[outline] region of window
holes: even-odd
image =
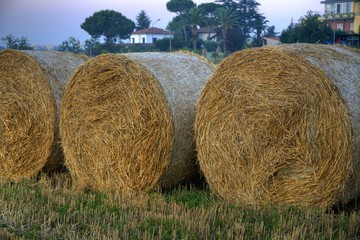
[[[352,7],[352,3],[348,2],[346,3],[345,4],[345,11],[346,13],[350,13],[353,12]]]
[[[354,23],[350,23],[350,31],[353,32],[354,30]]]
[[[135,42],[135,38],[132,38],[132,42],[134,45]]]
[[[142,43],[145,44],[145,37],[142,37]]]
[[[328,14],[332,14],[332,4],[326,4],[325,7],[325,13]]]
[[[338,30],[344,31],[343,30],[343,23],[337,23],[336,28]]]
[[[157,40],[157,38],[153,38],[152,41],[154,44]]]
[[[336,4],[336,11],[334,12],[339,13],[341,12],[341,4]]]

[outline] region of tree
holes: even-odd
[[[146,12],[143,10],[142,9],[138,15],[137,14],[136,21],[137,21],[136,25],[136,29],[138,30],[142,29],[149,28],[151,20],[150,22],[150,20],[149,16],[147,16]]]
[[[291,22],[287,28],[283,30],[280,36],[280,41],[283,43],[293,43],[297,41],[297,39],[295,39],[295,25],[291,20]]]
[[[117,38],[122,39],[130,38],[129,37],[133,30],[134,30],[135,26],[134,22],[124,16],[120,13],[112,10],[103,10],[96,12],[91,16],[85,19],[85,22],[81,24],[81,28],[87,32],[94,38],[98,38],[101,36],[105,36],[105,46],[111,47],[115,41],[116,42]]]
[[[236,8],[236,4],[237,6],[236,2],[233,1],[235,0],[216,0],[214,1],[219,3],[224,7],[229,8],[235,10]]]
[[[332,31],[330,27],[323,21],[320,20],[321,16],[320,14],[312,12],[313,11],[308,11],[306,16],[300,18],[301,34],[299,37],[299,41],[302,42],[313,43],[324,42],[331,37]]]
[[[185,42],[187,42],[186,20],[185,16],[192,8],[196,7],[196,4],[191,0],[170,0],[166,5],[168,11],[175,13],[179,15],[182,21],[182,25]]]
[[[102,50],[102,47],[98,39],[96,38],[93,38],[85,40],[84,51],[87,55],[91,57],[94,56],[101,54]]]
[[[168,30],[174,33],[174,37],[172,41],[172,49],[180,49],[184,47],[185,47],[186,43],[184,40],[183,22],[180,16],[175,16],[168,24],[166,28]],[[185,29],[188,34],[190,34],[191,30],[187,27]],[[177,47],[175,47],[175,44],[177,44]]]
[[[211,31],[213,30],[216,25],[215,10],[223,6],[220,5],[215,3],[203,3],[198,6],[199,9],[202,9],[203,15],[203,21],[200,26],[205,26],[209,28],[208,39],[209,41],[210,39]]]
[[[265,17],[263,18],[258,12],[258,6],[260,5],[257,1],[253,0],[238,0],[237,6],[237,14],[239,18],[239,36],[237,40],[232,42],[241,43],[236,46],[232,47],[232,51],[238,50],[242,48],[250,37],[251,33],[258,34],[257,30],[259,30],[260,36],[262,31],[263,26],[259,27],[261,25],[266,21]]]
[[[264,37],[273,37],[277,36],[278,32],[275,31],[275,26],[273,25],[271,26],[267,26],[265,32]]]
[[[260,14],[257,14],[255,17],[254,27],[255,33],[255,37],[254,42],[255,46],[261,46],[262,44],[262,38],[265,34],[267,27],[268,20],[266,20],[266,18]]]
[[[227,31],[226,42],[228,51],[233,52],[243,48],[246,42],[253,34],[257,35],[256,28],[260,28],[257,26],[258,22],[257,17],[259,20],[261,15],[258,12],[258,6],[260,5],[257,1],[253,0],[217,0],[216,2],[220,3],[223,6],[233,11],[237,17],[238,24],[232,28]],[[263,21],[267,21],[264,18]],[[260,33],[261,31],[257,31]]]
[[[31,50],[34,48],[32,47],[31,46],[29,40],[25,37],[16,38],[11,34],[10,34],[0,39],[5,42],[6,48],[22,50]]]
[[[63,52],[81,53],[83,53],[84,52],[81,47],[80,43],[81,42],[73,37],[71,37],[67,40],[62,42],[63,43],[59,46],[58,51]]]
[[[204,20],[204,18],[202,14],[203,12],[203,10],[199,8],[192,8],[189,12],[188,16],[188,20],[191,26],[192,32],[192,37],[193,51],[196,52],[197,48],[197,26],[201,24]]]
[[[238,26],[238,18],[235,12],[230,8],[220,8],[216,10],[215,15],[220,26],[222,34],[223,42],[223,51],[225,52],[229,51],[227,50],[227,46],[228,38],[227,40],[228,31],[233,28],[233,27]]]
[[[326,23],[320,20],[320,15],[316,13],[310,11],[303,17],[301,17],[298,24],[291,23],[288,28],[282,31],[280,38],[281,42],[286,43],[293,43],[298,42],[309,43],[313,43],[324,42],[328,39],[330,39],[332,35],[332,31],[330,27],[326,25]]]

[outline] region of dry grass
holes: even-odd
[[[304,44],[244,50],[234,54],[222,62],[204,88],[197,106],[196,134],[199,162],[211,189],[226,200],[251,204],[261,204],[270,202],[278,204],[283,204],[328,206],[338,202],[347,202],[359,194],[359,126],[360,115],[356,109],[360,98],[358,82],[360,60],[358,55],[351,53],[345,48]]]
[[[213,67],[199,58],[188,54],[142,53],[135,54],[103,55],[89,61],[74,74],[66,88],[61,111],[61,120],[60,127],[62,142],[66,158],[66,165],[79,188],[88,187],[102,191],[113,190],[127,191],[138,190],[146,190],[159,186],[166,187],[177,183],[196,174],[195,157],[195,149],[193,137],[193,125],[195,117],[195,104],[204,83],[211,74]]]
[[[52,170],[58,167],[62,160],[58,136],[58,120],[57,113],[63,89],[63,85],[78,65],[84,61],[82,56],[78,56],[56,52],[25,51],[5,50],[0,53],[0,166],[1,170],[0,174],[0,178],[16,180],[35,176],[41,169]]]
[[[37,181],[23,181],[16,183],[1,181],[0,186],[0,239],[7,239],[152,239],[325,239],[356,239],[360,234],[360,214],[355,211],[350,213],[344,212],[337,214],[324,209],[291,207],[289,208],[268,206],[264,208],[229,205],[221,201],[208,191],[194,188],[181,188],[163,193],[159,192],[141,193],[131,195],[103,194],[96,192],[73,192],[70,176],[64,175],[56,175],[51,177],[43,176]]]

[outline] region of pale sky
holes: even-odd
[[[13,34],[16,37],[26,36],[32,45],[60,45],[62,41],[66,40],[72,36],[83,42],[91,37],[79,27],[85,20],[85,18],[91,16],[94,12],[107,9],[111,9],[121,13],[136,23],[136,17],[142,9],[144,10],[153,22],[160,18],[160,20],[153,25],[156,27],[165,28],[175,15],[166,9],[166,3],[170,0],[64,0],[0,0],[0,38],[4,37],[9,34]],[[275,31],[280,32],[290,24],[292,18],[296,22],[310,10],[320,12],[324,12],[324,5],[320,3],[322,0],[257,0],[261,5],[259,10],[269,21],[269,25],[275,25]],[[208,2],[214,2],[214,0],[192,0],[197,4]],[[4,45],[2,41],[0,39],[0,45]]]

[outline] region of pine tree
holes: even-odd
[[[137,21],[136,25],[136,29],[138,30],[142,29],[149,28],[151,20],[150,22],[150,20],[149,16],[147,16],[146,12],[143,10],[142,9],[138,15],[137,14],[136,21]]]

